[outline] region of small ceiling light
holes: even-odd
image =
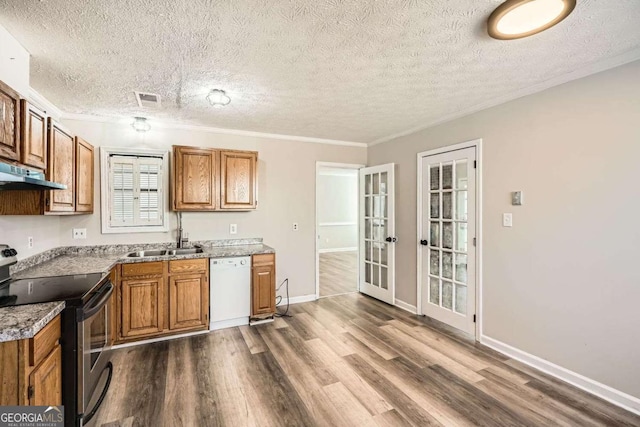
[[[146,132],[150,130],[151,128],[148,122],[147,123],[147,118],[141,117],[135,117],[132,126],[136,131],[141,132]]]
[[[209,92],[206,98],[213,107],[219,108],[223,107],[229,104],[231,101],[230,97],[226,95],[226,91],[218,89],[214,89]]]
[[[503,40],[508,40],[521,38],[533,35],[543,31],[555,25],[565,19],[574,9],[576,5],[576,0],[507,0],[496,9],[490,16],[488,20],[488,32],[491,37]]]

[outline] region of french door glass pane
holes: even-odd
[[[456,176],[456,189],[467,189],[468,182],[467,165],[467,160],[462,160],[457,162],[456,163],[456,168],[455,172]]]
[[[371,261],[372,259],[372,245],[370,241],[365,241],[365,260],[367,261]]]
[[[365,217],[371,217],[372,210],[372,206],[371,205],[372,201],[370,196],[365,196]]]
[[[431,277],[430,279],[429,277],[429,301],[434,304],[439,305],[440,303],[440,294],[439,279]]]
[[[372,175],[373,187],[373,194],[380,194],[379,185],[380,180],[379,175],[378,173]]]
[[[442,277],[444,278],[453,279],[453,254],[450,252],[442,252]]]
[[[370,283],[375,286],[379,286],[379,281],[380,267],[377,265],[373,264],[372,267],[373,270],[372,275],[372,280],[374,280]]]
[[[456,284],[455,311],[461,314],[466,314],[467,308],[467,286]]]
[[[435,219],[439,218],[439,214],[440,210],[439,211],[440,203],[440,194],[438,193],[432,193],[430,196],[430,217]]]
[[[380,175],[380,194],[386,194],[387,192],[387,174],[386,172],[382,172]]]
[[[456,223],[456,251],[465,252],[467,251],[467,223]]]
[[[382,245],[381,249],[380,250],[380,264],[387,266],[388,264],[388,254],[387,245]]]
[[[372,220],[368,219],[365,219],[365,238],[367,239],[371,239],[371,232]]]
[[[452,249],[453,247],[453,223],[449,222],[445,222],[443,223],[442,224],[443,230],[442,247],[448,249]]]
[[[433,190],[438,190],[440,187],[440,166],[438,165],[434,165],[430,166],[430,189]]]
[[[387,268],[383,267],[380,267],[380,287],[384,289],[388,289],[388,285],[387,278],[388,277]]]
[[[456,254],[456,258],[455,279],[460,282],[465,283],[467,282],[467,254]]]
[[[440,255],[439,257],[440,252],[437,250],[430,250],[430,269],[429,273],[433,275],[439,275],[440,273],[439,265],[440,259]]]
[[[453,215],[452,210],[452,193],[450,192],[443,192],[442,195],[442,218],[445,219],[452,219]]]
[[[440,223],[438,222],[431,222],[430,225],[430,240],[429,244],[432,246],[439,246],[440,244]]]
[[[381,217],[381,211],[382,213],[380,202],[381,202],[380,197],[381,196],[373,196],[373,216],[376,217]]]
[[[379,253],[380,251],[377,247],[373,249],[373,262],[378,263],[380,262],[380,258]]]
[[[447,281],[443,281],[442,284],[442,305],[443,307],[451,310],[453,305],[453,287],[452,283]]]
[[[442,166],[442,188],[445,189],[450,189],[452,188],[453,178],[452,173],[453,175],[453,165],[451,164],[447,164]]]
[[[369,263],[365,263],[365,282],[367,283],[371,283],[371,264]]]
[[[369,174],[365,175],[365,195],[371,195],[372,193],[372,179],[371,175],[367,175]]]
[[[465,221],[467,220],[467,191],[456,191],[456,205],[455,209],[456,213],[456,220]]]

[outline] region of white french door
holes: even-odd
[[[360,169],[359,202],[360,209],[359,218],[360,229],[359,234],[359,263],[360,273],[359,291],[389,304],[395,304],[395,241],[394,196],[394,164],[386,164],[378,166]]]
[[[423,157],[421,167],[421,215],[419,219],[421,227],[420,245],[421,279],[421,297],[420,303],[421,313],[469,333],[475,334],[476,280],[476,250],[475,246],[476,226],[476,175],[475,170],[476,148],[472,147]]]

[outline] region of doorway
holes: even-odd
[[[358,266],[359,253],[358,242],[359,223],[358,218],[358,171],[363,165],[317,162],[316,174],[316,296],[320,298],[357,292],[359,275]]]
[[[418,154],[418,313],[431,317],[470,334],[478,336],[479,302],[479,250],[479,184],[478,161],[480,144],[480,140]]]

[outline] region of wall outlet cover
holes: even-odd
[[[237,224],[230,224],[229,231],[230,234],[237,234]]]
[[[511,227],[513,226],[513,222],[512,213],[503,213],[503,227]]]
[[[30,249],[34,247],[34,241],[33,237],[29,236],[28,239],[28,248]]]
[[[73,231],[73,239],[86,239],[87,235],[87,231],[86,228],[74,228]]]
[[[299,229],[299,224],[296,222],[294,222],[292,227],[293,231],[298,231]]]
[[[515,206],[519,206],[523,205],[524,200],[523,198],[524,196],[522,191],[516,191],[511,193],[512,199],[512,205]]]

